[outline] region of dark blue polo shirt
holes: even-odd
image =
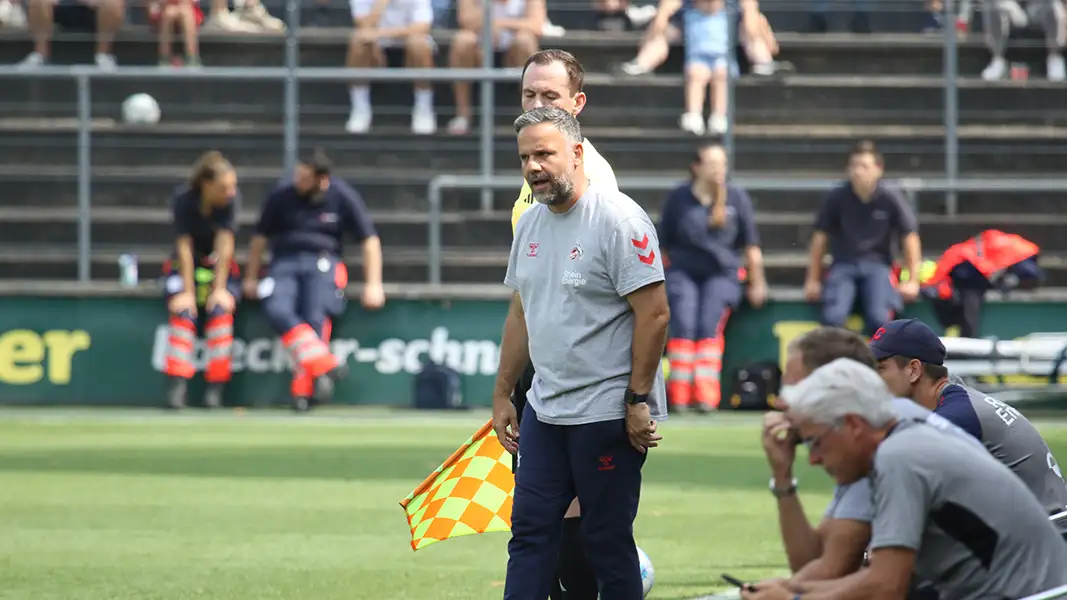
[[[237,231],[237,216],[240,210],[241,198],[239,191],[229,204],[220,208],[213,208],[205,214],[202,208],[203,203],[199,191],[183,185],[171,198],[170,207],[172,212],[173,226],[176,237],[190,236],[195,257],[206,257],[214,251],[214,237],[219,230]]]
[[[835,262],[854,264],[860,262],[879,262],[887,265],[892,264],[900,237],[917,231],[916,217],[908,201],[899,189],[880,182],[868,202],[864,202],[855,195],[850,184],[846,182],[831,190],[817,215],[814,228],[827,234],[831,256]]]
[[[690,184],[680,186],[671,192],[664,203],[659,225],[659,246],[666,252],[672,269],[677,268],[693,277],[702,278],[719,275],[735,276],[743,261],[740,251],[747,246],[758,246],[760,242],[751,200],[746,191],[740,188],[728,185],[726,189],[726,223],[721,227],[713,228],[709,223],[711,207],[702,205],[693,193]]]
[[[331,177],[329,189],[314,201],[297,193],[290,179],[283,182],[266,198],[255,233],[266,236],[270,241],[271,254],[276,257],[306,252],[342,255],[344,232],[349,231],[360,242],[377,234],[365,204],[358,192],[339,178]]]

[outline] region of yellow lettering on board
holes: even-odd
[[[91,346],[91,339],[88,333],[82,330],[69,331],[61,330],[47,331],[42,335],[30,330],[13,330],[0,335],[0,383],[11,385],[29,385],[43,381],[47,372],[48,382],[57,385],[68,385],[71,380],[73,356],[79,351],[86,350]]]
[[[68,385],[71,380],[73,356],[79,351],[86,350],[91,346],[91,338],[85,330],[65,331],[47,331],[43,337],[44,341],[48,348],[48,376],[50,383],[57,385]]]

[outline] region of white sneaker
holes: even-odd
[[[271,15],[260,2],[252,6],[247,7],[239,11],[239,18],[244,21],[260,27],[268,31],[279,32],[284,32],[286,29],[285,23],[281,20]]]
[[[621,65],[621,71],[626,74],[632,76],[638,76],[650,73],[651,71],[638,64],[636,61],[630,61]]]
[[[565,36],[566,31],[563,27],[553,24],[549,21],[546,20],[542,28],[542,36],[552,38],[560,38]]]
[[[448,133],[452,135],[464,135],[468,133],[470,128],[469,118],[461,116],[457,116],[451,119],[447,127]]]
[[[1061,82],[1067,79],[1067,67],[1063,55],[1058,53],[1048,55],[1047,60],[1047,77],[1050,82]]]
[[[679,120],[679,124],[680,128],[695,135],[705,135],[705,126],[703,116],[697,113],[684,113]]]
[[[99,69],[107,71],[115,71],[118,67],[117,62],[114,56],[110,54],[98,53],[95,56],[95,64]]]
[[[1002,57],[993,58],[993,59],[983,72],[981,73],[981,77],[987,81],[994,81],[1002,79],[1006,77],[1008,73],[1008,62]]]
[[[417,135],[431,135],[435,133],[437,128],[437,120],[436,115],[432,107],[415,107],[412,112],[411,125],[412,132]]]
[[[227,11],[214,16],[209,17],[202,28],[205,31],[214,31],[244,33],[257,33],[262,32],[263,28],[255,24],[248,22],[242,20],[230,12]]]
[[[47,61],[43,55],[37,52],[32,52],[24,58],[18,65],[19,70],[28,70],[37,68],[46,65]]]
[[[726,115],[712,115],[708,121],[708,128],[712,134],[722,134],[726,132],[728,128],[728,121]]]
[[[353,107],[346,125],[346,132],[354,134],[361,134],[369,131],[372,121],[372,111],[369,107],[365,108],[361,108]]]

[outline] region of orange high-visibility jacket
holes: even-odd
[[[977,236],[951,246],[941,256],[937,262],[937,268],[934,274],[920,283],[924,287],[937,287],[938,297],[945,299],[952,296],[952,282],[949,276],[953,268],[966,262],[970,263],[988,280],[992,281],[1004,270],[1022,261],[1040,254],[1040,248],[1035,244],[1018,235],[1006,233],[993,229],[982,232]]]

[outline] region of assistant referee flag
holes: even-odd
[[[405,510],[412,536],[411,547],[416,550],[442,540],[465,535],[498,531],[510,531],[512,505],[514,493],[514,477],[511,467],[511,455],[501,446],[490,421],[485,424],[405,498],[399,503]]]

